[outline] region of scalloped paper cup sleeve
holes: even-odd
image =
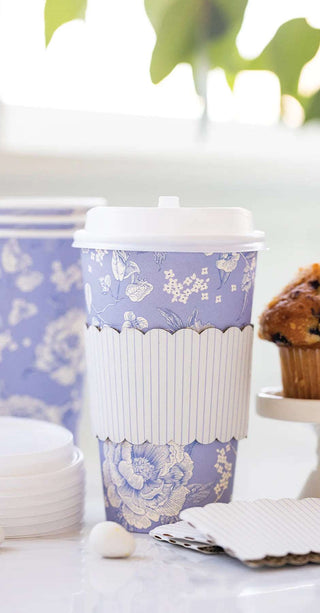
[[[285,499],[276,500],[268,499],[263,499],[252,501],[235,501],[227,505],[207,505],[203,508],[196,507],[183,511],[180,518],[195,528],[198,541],[210,542],[212,546],[218,546],[231,556],[237,558],[249,566],[256,567],[265,565],[272,566],[282,566],[287,563],[298,565],[310,562],[320,562],[320,500],[315,498],[306,498],[301,500]],[[184,525],[184,539],[188,534],[188,527]],[[198,534],[203,534],[203,540]]]
[[[206,445],[217,439],[222,442],[244,438],[247,433],[253,327],[248,325],[242,330],[232,327],[225,332],[209,327],[200,334],[190,329],[180,330],[173,334],[164,330],[153,329],[145,334],[135,329],[125,329],[120,333],[109,327],[99,330],[91,325],[86,331],[86,342],[88,358],[88,370],[92,407],[91,411],[94,431],[101,440],[109,438],[114,442],[119,443],[125,440],[139,445],[147,441],[161,446],[172,441],[184,446],[195,441]]]

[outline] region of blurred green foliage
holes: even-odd
[[[45,35],[46,45],[48,45],[55,31],[63,24],[76,19],[85,19],[87,4],[87,0],[46,0],[44,13],[45,21]]]
[[[278,77],[282,95],[290,95],[300,102],[305,112],[305,120],[320,118],[320,89],[309,97],[300,95],[298,88],[299,80],[302,69],[317,53],[320,43],[320,29],[313,28],[302,18],[291,20],[281,25],[272,39],[257,58],[250,60],[242,58],[237,49],[236,40],[242,24],[248,0],[144,0],[147,14],[156,34],[156,41],[151,60],[150,72],[153,83],[158,83],[168,75],[179,63],[188,63],[192,67],[195,85],[199,94],[205,97],[207,72],[211,69],[218,67],[224,70],[229,86],[233,87],[236,75],[243,70],[270,70]],[[45,38],[48,45],[56,28],[72,19],[85,19],[87,0],[46,0],[45,9]]]

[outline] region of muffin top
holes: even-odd
[[[260,317],[260,325],[259,334],[260,338],[273,342],[281,346],[310,347],[320,347],[320,264],[316,263],[306,268],[301,268],[292,282],[285,287],[281,293],[270,302]]]

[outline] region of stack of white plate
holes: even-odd
[[[9,417],[0,417],[0,524],[4,529],[7,538],[30,537],[56,535],[77,530],[81,527],[84,502],[84,477],[83,456],[80,450],[74,446],[72,433],[58,425],[37,420]]]

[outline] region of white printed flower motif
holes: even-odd
[[[42,273],[38,271],[26,271],[19,275],[16,279],[15,283],[18,288],[22,292],[27,293],[31,292],[42,283],[44,277]]]
[[[54,261],[52,264],[52,273],[50,279],[52,283],[56,286],[57,291],[65,293],[69,292],[74,285],[79,290],[82,286],[82,280],[81,269],[80,264],[75,263],[71,265],[66,269],[64,270],[61,261]]]
[[[112,268],[113,274],[116,280],[121,281],[135,274],[141,272],[137,264],[129,259],[128,254],[124,251],[113,251],[112,258]]]
[[[15,284],[21,292],[31,292],[42,283],[44,277],[42,273],[38,271],[31,270],[32,263],[32,259],[30,255],[22,251],[17,240],[15,239],[10,239],[4,244],[1,255],[2,266],[4,271],[10,274],[17,274],[18,276],[15,280]]]
[[[180,329],[189,328],[193,329],[199,332],[203,331],[206,327],[211,327],[210,324],[204,323],[200,320],[199,316],[198,309],[194,309],[187,319],[183,320],[179,315],[170,309],[160,309],[159,307],[159,312],[166,322],[166,328],[168,331],[173,333]]]
[[[0,415],[3,416],[30,417],[36,419],[50,421],[56,423],[62,423],[64,415],[69,411],[78,412],[80,409],[80,403],[75,399],[59,406],[48,404],[41,399],[26,395],[13,395],[6,398],[0,397]]]
[[[182,509],[189,491],[187,486],[193,474],[193,462],[187,452],[179,445],[175,443],[160,446],[147,443],[137,445],[126,442],[115,444],[107,440],[104,445],[105,460],[103,464],[104,483],[108,501],[111,506],[119,509],[120,514],[130,527],[141,529],[148,529],[153,522],[158,522],[161,516],[168,518],[175,518]]]
[[[16,239],[9,239],[4,245],[2,250],[1,259],[3,270],[8,273],[12,274],[24,271],[32,264],[32,260],[30,255],[22,252],[18,242]]]
[[[92,292],[91,287],[89,283],[85,283],[84,288],[85,300],[87,308],[88,313],[92,312],[91,311],[92,301]]]
[[[220,283],[219,288],[226,283],[232,272],[237,268],[238,262],[240,258],[240,253],[224,253],[216,262],[216,267],[218,268],[219,272]]]
[[[146,281],[140,280],[133,283],[128,284],[126,288],[126,294],[132,302],[141,302],[145,297],[151,293],[153,289],[153,285]]]
[[[108,254],[108,250],[102,249],[96,249],[95,252],[95,256],[96,262],[100,264],[101,267],[103,264],[104,256]]]
[[[13,340],[12,337],[10,330],[9,330],[2,332],[0,335],[0,363],[2,360],[2,354],[6,349],[10,350],[10,348],[12,345]]]
[[[99,278],[99,281],[101,289],[102,294],[106,294],[110,291],[111,285],[111,276],[108,274],[104,277]]]
[[[247,262],[244,268],[244,272],[242,280],[241,287],[242,291],[247,292],[251,289],[253,281],[254,281],[255,277],[256,260],[255,257],[250,258],[252,259],[247,259]]]
[[[237,268],[238,262],[240,258],[240,254],[238,253],[224,253],[226,254],[222,254],[220,259],[216,261],[216,266],[218,269],[228,273],[230,273]]]
[[[143,317],[137,317],[133,311],[128,311],[124,313],[124,322],[122,326],[122,330],[126,328],[135,328],[141,330],[148,328],[148,321]]]
[[[241,283],[241,289],[244,294],[243,302],[241,311],[238,317],[239,320],[242,315],[248,303],[248,298],[249,292],[253,285],[255,277],[256,261],[255,254],[249,254],[246,256],[242,256],[245,258],[246,262],[243,272],[243,275]]]
[[[84,366],[84,360],[83,337],[82,333],[84,316],[80,309],[75,308],[70,310],[64,315],[49,323],[45,331],[43,341],[35,348],[35,365],[40,371],[47,372],[52,379],[64,386],[72,385],[76,381],[77,375],[83,372]]]
[[[8,322],[11,326],[15,326],[23,320],[28,319],[32,317],[37,314],[38,310],[37,306],[35,304],[27,302],[26,300],[17,298],[18,299],[14,299],[11,308],[11,310],[8,316]]]

